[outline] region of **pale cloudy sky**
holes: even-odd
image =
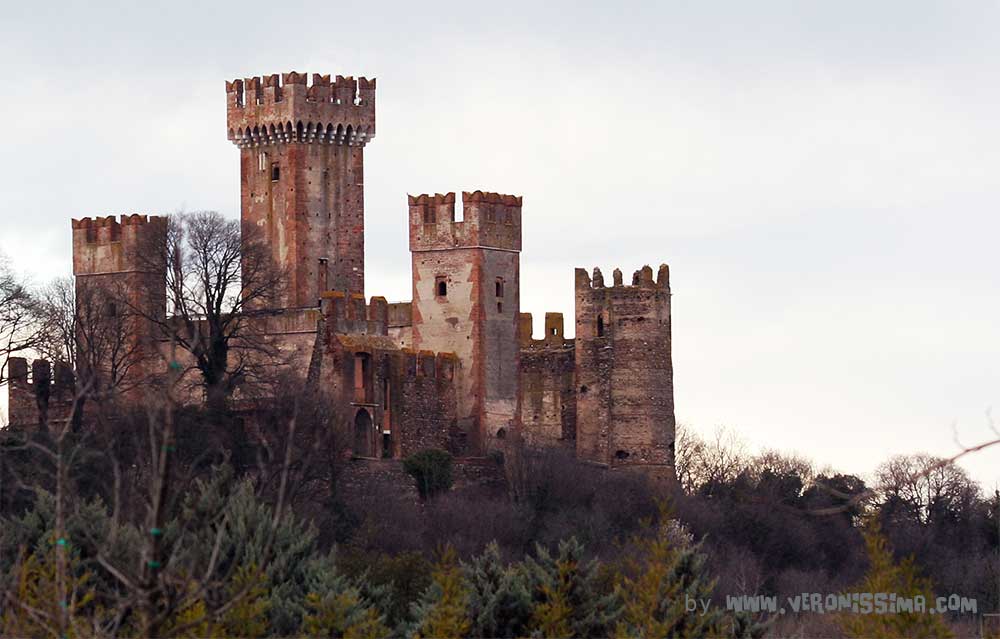
[[[795,451],[848,472],[868,473],[891,453],[954,452],[953,429],[969,444],[989,437],[985,412],[1000,402],[1000,269],[997,262],[1000,147],[999,4],[979,1],[744,1],[421,3],[345,2],[3,2],[0,24],[0,121],[4,126],[0,171],[0,248],[37,282],[70,272],[70,216],[208,209],[238,216],[238,152],[226,141],[224,79],[295,70],[378,78],[378,138],[366,149],[368,294],[409,298],[405,193],[486,189],[523,195],[522,311],[572,313],[573,266],[633,269],[666,261],[672,270],[677,417],[702,432],[729,425],[753,445]],[[1000,481],[1000,448],[964,463],[989,491]]]

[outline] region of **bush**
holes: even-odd
[[[415,478],[420,497],[426,499],[448,491],[453,484],[452,467],[453,458],[448,452],[437,449],[426,449],[417,452],[406,458],[403,463],[405,471]]]

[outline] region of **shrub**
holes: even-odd
[[[437,449],[426,449],[417,452],[406,458],[403,463],[407,473],[414,477],[421,498],[427,499],[448,491],[453,484],[452,467],[453,458],[448,452]]]

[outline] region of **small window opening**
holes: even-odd
[[[504,283],[503,278],[497,278],[495,285],[495,295],[499,298],[504,297]]]
[[[497,432],[496,435],[497,439],[505,439],[507,432],[506,434],[506,429],[501,427]]]
[[[432,208],[428,207],[423,210],[423,224],[434,224],[436,221],[435,212]]]
[[[503,303],[501,302],[497,302],[497,311],[498,313],[502,313],[503,311]]]
[[[391,458],[392,454],[391,435],[388,433],[383,433],[382,438],[382,458]]]
[[[278,163],[272,163],[271,168],[271,181],[278,181],[280,178],[280,168]]]
[[[604,337],[604,324],[603,317],[599,316],[597,319],[597,337]]]
[[[558,330],[554,327],[550,329],[550,335],[555,336],[559,335],[558,334]]]
[[[259,171],[264,172],[267,170],[267,152],[260,152],[258,158],[258,165]]]
[[[436,283],[436,293],[438,297],[447,297],[447,281],[442,277],[438,277]]]
[[[618,450],[615,454],[616,459],[620,460],[624,460],[630,457],[630,453],[624,450]]]

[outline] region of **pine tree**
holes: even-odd
[[[536,547],[537,558],[527,557],[524,564],[524,569],[532,591],[533,607],[531,626],[533,636],[550,637],[607,637],[621,614],[621,603],[616,592],[601,593],[598,578],[598,564],[596,560],[584,561],[583,557],[584,551],[583,547],[574,537],[559,543],[557,556],[553,556],[540,545]]]
[[[615,635],[622,638],[681,637],[713,637],[724,636],[751,639],[762,637],[768,626],[756,622],[746,613],[728,615],[715,605],[702,610],[700,602],[711,598],[715,583],[705,571],[706,557],[700,550],[700,544],[694,544],[689,533],[675,520],[667,519],[665,510],[661,515],[661,523],[652,530],[652,534],[639,534],[632,538],[631,545],[635,552],[623,564],[619,574],[618,589],[624,601],[624,612],[615,630]],[[687,610],[687,601],[699,602],[697,611],[692,613]]]
[[[413,604],[411,613],[414,621],[411,627],[411,633],[414,638],[425,637],[433,639],[448,639],[466,637],[472,625],[469,616],[469,590],[464,580],[455,549],[449,546],[443,550],[432,574],[432,582],[419,601]]]
[[[935,602],[931,581],[920,576],[911,556],[897,564],[876,519],[869,519],[866,523],[864,535],[870,566],[865,578],[852,590],[864,593],[896,593],[897,597],[914,597],[919,595],[924,597],[929,608]],[[906,612],[891,614],[855,614],[847,612],[841,614],[839,621],[842,628],[847,636],[868,639],[907,639],[911,638],[952,637],[940,614],[926,612]]]
[[[492,541],[481,555],[474,558],[467,564],[463,564],[462,569],[469,588],[469,615],[471,620],[470,635],[476,637],[491,637],[501,639],[510,639],[526,635],[532,611],[531,594],[524,571],[516,567],[506,566],[502,563],[497,543]]]
[[[327,557],[311,562],[309,568],[308,586],[310,591],[306,598],[307,613],[303,619],[302,629],[312,637],[344,638],[349,639],[377,639],[390,636],[390,632],[380,611],[371,601],[371,594],[366,594],[364,586],[355,584],[337,570],[332,552]]]
[[[65,623],[64,637],[86,637],[103,616],[103,609],[94,605],[95,592],[92,573],[81,569],[78,554],[72,547],[67,550],[66,581],[64,588],[60,589],[54,538],[50,537],[47,544],[21,561],[14,574],[16,581],[13,601],[3,602],[3,613],[0,617],[0,634],[6,637],[59,635],[58,629],[61,623]]]

